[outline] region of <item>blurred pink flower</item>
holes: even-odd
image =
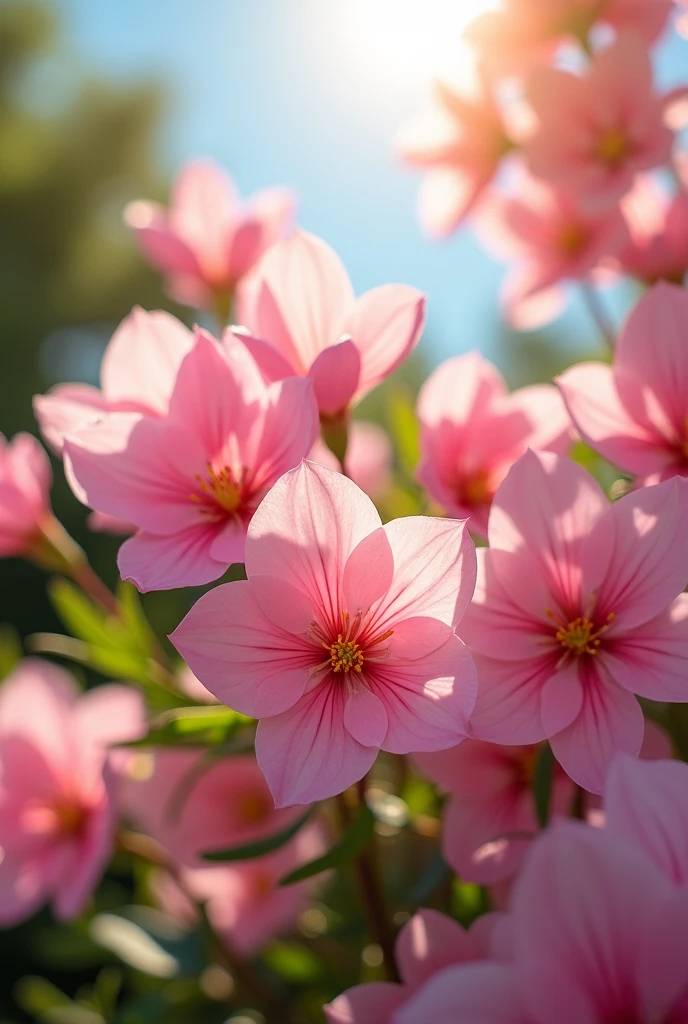
[[[106,684],[79,696],[71,676],[47,662],[28,658],[15,669],[0,689],[0,846],[4,852],[0,867],[0,921],[5,927],[32,915],[45,901],[51,901],[58,920],[74,919],[81,912],[101,876],[112,853],[116,814],[113,802],[115,777],[106,770],[107,748],[111,744],[137,738],[146,731],[142,703],[135,689]]]
[[[591,214],[610,208],[628,192],[638,172],[666,164],[670,160],[674,136],[664,122],[665,109],[671,97],[657,95],[653,88],[651,58],[638,36],[630,33],[621,36],[606,49],[595,54],[581,76],[555,68],[539,68],[534,71],[527,86],[528,98],[538,119],[538,126],[526,144],[525,155],[530,171],[554,186],[569,190]]]
[[[419,194],[418,211],[421,227],[430,237],[443,238],[455,231],[480,199],[498,171],[503,159],[513,147],[511,126],[507,126],[495,96],[483,77],[477,73],[458,89],[439,82],[436,88],[436,104],[426,112],[405,125],[398,134],[395,145],[405,162],[426,172]]]
[[[629,224],[631,237],[619,256],[619,263],[624,272],[637,278],[644,283],[650,285],[662,280],[681,285],[688,272],[688,191],[682,188],[672,195],[654,181],[641,177],[623,202],[623,211]],[[686,189],[688,189],[688,174],[686,174]]]
[[[617,342],[613,367],[595,363],[583,363],[568,369],[557,381],[572,418],[587,443],[620,469],[638,478],[638,484],[649,485],[676,475],[688,476],[688,347],[686,343],[686,325],[688,321],[688,292],[675,285],[659,283],[638,302],[625,325]]]
[[[201,597],[170,638],[202,683],[233,708],[260,719],[256,739],[257,758],[278,807],[307,803],[337,794],[364,776],[381,749],[397,753],[450,747],[465,737],[475,693],[475,676],[470,656],[453,632],[470,599],[474,584],[475,551],[462,523],[423,517],[402,518],[383,526],[372,502],[348,479],[314,463],[307,462],[284,476],[264,499],[249,525],[246,549],[247,581],[228,583]]]
[[[677,890],[643,852],[605,830],[594,829],[579,822],[558,821],[534,844],[514,891],[511,914],[512,950],[510,962],[469,964],[448,968],[434,977],[394,1018],[395,1024],[447,1024],[459,1020],[501,1024],[604,1024],[655,1021],[665,1024],[684,1024],[688,1019],[688,983],[685,966],[685,951],[688,946],[688,889]]]
[[[509,395],[506,383],[497,369],[476,351],[445,361],[427,380],[420,391],[417,410],[421,426],[420,443],[422,458],[416,476],[433,498],[446,508],[451,516],[468,519],[468,527],[474,534],[485,536],[490,505],[496,491],[511,466],[528,448],[553,450],[563,453],[570,443],[570,422],[562,401],[558,401],[553,386],[536,385],[519,389]]]
[[[0,557],[25,555],[42,546],[44,528],[52,518],[49,495],[52,482],[52,473],[47,455],[37,440],[29,433],[19,433],[8,443],[0,433]]]
[[[219,296],[230,297],[241,279],[251,271],[267,249],[287,232],[295,219],[296,201],[292,193],[284,188],[271,188],[260,191],[243,204],[230,177],[212,161],[188,162],[182,169],[173,187],[171,203],[168,211],[158,203],[140,200],[129,204],[125,211],[125,220],[134,231],[142,251],[150,263],[164,274],[168,292],[177,301],[201,309],[210,309]]]
[[[494,193],[484,207],[478,225],[487,248],[500,257],[514,262],[502,290],[502,304],[508,321],[517,329],[528,330],[541,326],[554,319],[566,306],[566,294],[562,286],[565,281],[585,280],[611,257],[618,256],[630,245],[630,235],[622,212],[617,206],[603,213],[591,214],[581,210],[568,193],[548,186],[525,174],[518,181],[518,188],[513,195]]]
[[[677,28],[684,36],[688,38],[688,0],[677,0],[679,11],[679,17],[677,21]]]
[[[542,746],[503,746],[478,740],[468,740],[457,748],[413,756],[420,770],[450,795],[443,812],[442,850],[444,858],[464,881],[485,885],[492,885],[510,878],[517,873],[533,839],[539,831],[533,794],[533,777]],[[557,764],[553,781],[550,814],[566,816],[570,813],[575,791],[573,784]]]
[[[143,591],[201,584],[217,579],[232,563],[243,561],[247,523],[264,494],[284,472],[297,464],[310,450],[318,431],[317,411],[310,382],[294,378],[266,385],[248,351],[229,334],[223,347],[203,331],[197,331],[195,345],[182,361],[171,394],[167,415],[160,419],[140,413],[112,413],[98,422],[72,432],[64,443],[76,484],[75,493],[94,509],[134,523],[140,531],[121,546],[118,561],[121,574]]]
[[[375,500],[384,495],[391,481],[393,454],[392,444],[388,435],[381,427],[374,423],[360,420],[352,420],[348,428],[348,441],[345,460],[346,475]],[[337,472],[341,471],[339,460],[322,441],[318,439],[309,457],[313,461]]]
[[[491,75],[497,77],[522,72],[533,63],[551,58],[558,45],[567,40],[578,40],[588,44],[590,31],[597,25],[606,25],[617,32],[631,30],[640,35],[647,45],[651,45],[663,31],[673,8],[672,0],[503,0],[499,9],[479,15],[467,28],[465,36],[478,50],[484,66]]]
[[[629,494],[610,506],[598,483],[577,464],[552,454],[528,452],[513,466],[494,499],[489,524],[490,550],[481,550],[475,597],[459,630],[476,657],[480,688],[472,720],[475,737],[501,743],[526,744],[549,738],[556,758],[577,784],[593,792],[601,792],[609,761],[618,750],[638,755],[643,737],[643,714],[634,694],[661,701],[686,701],[688,694],[685,660],[688,655],[688,597],[682,593],[688,578],[688,536],[684,528],[688,503],[688,481],[679,478]]]
[[[207,867],[201,853],[251,842],[284,829],[296,817],[293,810],[275,810],[270,792],[254,757],[237,755],[209,765],[201,749],[174,749],[143,753],[140,760],[132,760],[122,795],[123,806],[138,828],[161,843],[176,860],[188,866]]]
[[[377,287],[356,299],[347,272],[335,252],[319,238],[302,231],[296,231],[266,254],[249,286],[241,291],[238,319],[247,332],[237,330],[237,337],[248,347],[267,379],[277,380],[295,375],[312,378],[320,412],[328,418],[342,413],[392,373],[415,348],[424,326],[425,298],[417,289],[395,283]]]
[[[328,1024],[392,1024],[397,1020],[396,1012],[434,976],[450,965],[484,960],[489,954],[490,938],[496,915],[485,915],[477,920],[469,930],[464,929],[452,919],[432,909],[420,909],[402,928],[396,940],[395,953],[402,984],[379,982],[360,985],[347,990],[323,1008]]]

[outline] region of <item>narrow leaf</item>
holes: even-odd
[[[223,706],[180,707],[168,711],[158,717],[146,736],[125,745],[135,747],[192,745],[190,746],[216,746],[226,742],[229,737],[240,727],[251,723],[252,719]]]
[[[221,850],[206,852],[202,854],[204,860],[213,862],[240,861],[261,857],[283,846],[294,837],[312,815],[316,805],[309,807],[304,814],[288,827],[280,832],[258,841]]]
[[[290,885],[330,869],[338,867],[356,858],[367,846],[373,834],[375,818],[372,812],[366,805],[362,805],[359,809],[356,816],[342,837],[326,854],[304,865],[282,878],[279,884],[283,886]]]

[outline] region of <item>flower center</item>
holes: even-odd
[[[207,467],[208,476],[205,480],[199,475],[195,476],[202,494],[190,494],[190,499],[201,506],[201,512],[206,515],[217,516],[218,512],[233,514],[237,512],[244,500],[245,484],[248,471],[244,466],[238,475],[229,465],[224,465],[218,471],[208,462]]]
[[[480,470],[472,477],[467,479],[461,486],[461,498],[467,505],[476,505],[489,504],[493,498],[494,490],[490,482],[489,474],[487,470]]]
[[[360,673],[364,662],[364,657],[359,644],[351,640],[344,640],[342,634],[339,634],[337,640],[329,646],[330,656],[330,664],[334,672],[348,672],[352,671]]]
[[[587,239],[587,233],[581,225],[572,223],[563,226],[560,231],[557,238],[559,250],[566,256],[576,256],[583,248]]]
[[[628,156],[630,152],[630,145],[627,136],[617,129],[611,129],[601,136],[597,145],[597,153],[601,160],[613,167],[615,167],[622,163]]]
[[[579,658],[585,655],[596,656],[601,646],[603,634],[607,632],[615,618],[615,612],[609,613],[605,622],[598,626],[592,617],[592,603],[586,614],[568,621],[562,616],[556,614],[549,609],[545,609],[545,614],[552,620],[557,627],[554,638],[557,643],[564,649],[556,668],[560,668],[571,657]]]
[[[237,802],[240,817],[242,821],[247,824],[256,824],[266,819],[271,814],[272,806],[270,799],[266,794],[258,792],[259,793],[248,793],[239,798]]]

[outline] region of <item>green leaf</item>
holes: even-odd
[[[360,855],[367,846],[373,834],[375,818],[371,810],[364,803],[359,809],[354,819],[340,840],[324,855],[304,865],[282,878],[279,884],[283,886],[290,885],[330,869],[339,867]]]
[[[289,826],[280,832],[256,842],[214,851],[209,851],[202,854],[204,860],[213,862],[240,861],[258,858],[279,848],[291,840],[305,824],[314,812],[316,806],[313,805],[299,818]]]
[[[38,976],[26,976],[19,980],[14,989],[14,996],[17,1003],[24,1011],[33,1016],[41,1016],[58,1007],[71,1005],[69,998],[60,990],[46,979]]]
[[[130,636],[141,651],[154,652],[158,646],[159,642],[147,619],[143,608],[138,590],[130,583],[121,580],[117,588],[117,594],[122,620],[128,631]]]
[[[551,793],[555,760],[550,745],[547,741],[543,746],[536,762],[533,783],[533,792],[537,818],[540,828],[545,828],[548,823],[550,811]]]
[[[406,476],[412,479],[420,457],[419,434],[419,427],[412,396],[404,390],[396,389],[389,396],[387,403],[387,415],[391,431],[395,444],[400,466]]]
[[[99,606],[94,603],[76,586],[62,578],[54,578],[48,584],[47,589],[50,600],[63,623],[73,636],[91,644],[108,647],[113,645],[113,632],[114,619],[106,614]]]
[[[264,951],[262,958],[269,969],[290,983],[305,985],[310,984],[323,974],[322,962],[307,946],[294,942],[275,942]]]
[[[251,723],[252,719],[223,706],[178,707],[166,712],[156,720],[146,736],[125,745],[132,747],[165,746],[215,746],[225,743],[238,728]]]
[[[23,655],[22,645],[18,634],[14,628],[8,624],[3,624],[0,628],[0,681],[7,677],[21,659]]]

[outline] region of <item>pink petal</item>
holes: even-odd
[[[506,279],[501,291],[501,302],[507,321],[518,331],[532,331],[552,322],[564,312],[566,305],[566,295],[559,277],[553,282],[551,272],[535,264],[525,264],[512,270]]]
[[[297,229],[288,238],[272,247],[263,260],[258,272],[262,281],[267,285],[302,367],[308,369],[322,350],[335,342],[341,335],[345,315],[354,298],[352,287],[345,269],[336,253],[318,237]],[[276,345],[287,359],[292,362],[278,338],[272,337],[258,307],[258,321],[245,323],[251,332]]]
[[[517,389],[506,398],[505,403],[510,409],[522,411],[532,425],[531,432],[528,438],[528,446],[535,449],[544,449],[565,455],[571,443],[571,420],[561,396],[552,385],[532,385]]]
[[[464,799],[451,795],[444,811],[442,849],[444,857],[464,881],[485,885],[493,885],[510,878],[519,870],[530,845],[538,830],[532,793],[515,786],[512,780],[490,799]]]
[[[602,792],[604,781],[612,759],[617,752],[626,752],[634,756],[638,755],[642,743],[644,724],[642,711],[635,697],[620,688],[610,679],[603,679],[591,668],[583,682],[584,699],[581,711],[573,723],[550,739],[554,755],[571,778],[581,787],[595,793]]]
[[[104,355],[101,368],[101,380],[104,397],[110,402],[125,401],[139,402],[143,406],[161,414],[166,412],[181,362],[193,345],[193,335],[184,325],[168,313],[161,311],[148,313],[136,306],[130,315],[123,320],[111,338]]]
[[[390,284],[378,287],[366,293],[356,300],[346,317],[342,330],[344,334],[351,337],[360,354],[361,362],[360,379],[357,383],[356,400],[360,399],[393,372],[408,356],[418,343],[424,326],[425,310],[425,298],[417,289],[404,285]]]
[[[688,983],[686,977],[684,950],[688,947],[688,892],[684,886],[680,891],[672,893],[657,901],[654,917],[646,923],[642,933],[643,947],[639,957],[638,982],[645,1020],[684,1020],[688,1009]]]
[[[144,705],[140,693],[133,688],[112,684],[105,684],[88,691],[80,697],[74,709],[75,718],[84,738],[88,741],[103,747],[136,739],[145,734],[147,729]]]
[[[577,718],[583,706],[584,694],[577,664],[571,662],[555,673],[544,685],[541,692],[541,704],[540,708],[543,727],[547,736],[552,736],[568,726]]]
[[[65,384],[57,386],[44,395],[36,395],[33,400],[33,409],[44,439],[57,454],[61,454],[65,435],[86,424],[97,421],[107,408],[107,401],[99,390],[89,385],[79,384]]]
[[[360,683],[354,680],[352,689],[349,693],[344,708],[344,723],[349,733],[362,745],[368,747],[380,747],[383,743],[388,729],[388,718],[384,704],[364,683]]]
[[[323,1009],[328,1024],[392,1024],[392,1014],[406,1000],[406,994],[402,986],[384,982],[375,982],[357,986],[347,990],[330,1003],[325,1005]]]
[[[632,693],[658,701],[688,701],[688,680],[686,669],[688,654],[688,595],[680,594],[672,604],[655,618],[632,630],[624,637],[610,642],[609,649],[604,651],[604,664],[619,686]]]
[[[557,381],[574,423],[587,443],[615,465],[632,474],[646,475],[663,468],[667,460],[664,440],[632,419],[619,397],[611,367],[591,363],[578,365],[566,371]]]
[[[194,673],[209,690],[230,707],[253,717],[279,714],[295,705],[306,687],[313,662],[312,645],[266,618],[254,596],[250,582],[239,581],[217,587],[200,598],[171,635],[170,639]]]
[[[415,516],[394,520],[384,526],[394,560],[394,580],[378,612],[377,623],[381,631],[402,619],[419,616],[437,618],[453,627],[460,621],[473,595],[477,571],[474,545],[461,521]]]
[[[202,273],[197,257],[188,244],[168,226],[166,212],[159,204],[138,200],[127,205],[124,212],[124,220],[135,232],[137,240],[145,256],[151,264],[165,274],[182,274],[193,280],[202,279]]]
[[[441,364],[423,384],[419,393],[417,415],[424,425],[435,426],[446,420],[461,422],[486,414],[496,399],[504,397],[507,393],[507,386],[498,369],[478,352],[474,351],[450,359]]]
[[[358,386],[361,369],[361,356],[357,347],[349,337],[339,342],[323,349],[315,359],[309,370],[309,376],[313,382],[315,394],[320,412],[326,416],[333,416],[347,409],[351,403]]]
[[[610,514],[615,522],[616,540],[610,565],[599,595],[599,612],[603,616],[614,611],[618,621],[618,632],[627,633],[659,614],[685,588],[688,577],[688,532],[684,529],[688,507],[688,480],[675,476],[670,481],[629,493],[611,507]]]
[[[551,664],[540,659],[512,661],[498,660],[481,655],[474,655],[478,676],[478,694],[475,707],[470,719],[475,737],[497,743],[516,744],[527,744],[539,742],[546,737],[540,714],[540,696],[542,688],[552,674]]]
[[[65,442],[65,453],[69,459],[76,479],[91,507],[132,523],[151,532],[169,534],[199,522],[198,509],[189,497],[194,476],[205,465],[204,453],[199,443],[190,431],[166,422],[148,419],[137,414],[113,413],[99,423],[76,431]]]
[[[114,807],[106,801],[89,814],[86,834],[82,837],[69,862],[65,864],[62,876],[57,882],[53,898],[54,914],[58,921],[69,921],[79,916],[83,911],[102,876],[113,854],[115,822]]]
[[[440,239],[444,238],[456,230],[475,204],[480,195],[489,182],[489,176],[471,173],[467,168],[440,168],[430,170],[424,177],[420,187],[418,199],[418,215],[422,230],[432,238]]]
[[[363,777],[374,763],[379,748],[361,745],[351,736],[344,723],[346,688],[338,683],[326,681],[307,693],[289,710],[261,721],[256,734],[256,756],[278,808],[299,804],[304,804],[336,795]]]
[[[613,760],[606,779],[604,796],[605,826],[612,834],[646,852],[666,877],[683,886],[688,882],[688,765],[674,761],[645,762],[619,753]]]
[[[395,1024],[455,1024],[458,1020],[469,1024],[530,1024],[530,1020],[521,1006],[517,984],[517,977],[512,967],[499,964],[478,963],[448,968],[436,975],[398,1010],[394,1018]]]
[[[231,330],[238,341],[245,346],[259,369],[264,379],[269,382],[281,380],[294,375],[297,371],[272,344],[254,337],[242,328],[234,326]]]
[[[200,160],[187,163],[175,181],[169,217],[170,226],[176,234],[187,242],[198,256],[205,269],[213,268],[218,272],[223,266],[227,234],[231,231],[237,217],[238,196],[233,182],[220,166],[209,160]]]
[[[406,984],[418,988],[444,967],[480,958],[472,935],[450,918],[433,909],[420,909],[402,928],[396,941],[395,954],[399,970]]]
[[[216,530],[201,521],[167,536],[141,532],[126,540],[119,550],[117,562],[121,577],[133,583],[140,592],[204,585],[219,578],[228,567],[231,562],[218,560],[213,554],[214,542],[218,535]],[[231,560],[241,561],[240,557]]]
[[[246,570],[249,578],[254,574],[273,575],[289,581],[297,580],[316,608],[322,606],[338,616],[340,586],[346,561],[358,542],[381,525],[380,517],[370,499],[345,477],[310,462],[303,462],[300,466],[281,477],[260,504],[249,525],[246,554]]]
[[[252,353],[259,346],[267,345],[274,349],[273,364],[275,359],[279,359],[281,365],[290,367],[290,373],[305,376],[311,364],[293,336],[279,302],[279,295],[274,295],[270,283],[259,277],[240,293],[238,320],[248,331],[248,339],[264,339],[249,341]],[[267,368],[267,356],[265,360],[259,360],[260,365]],[[329,342],[337,340],[334,335]]]
[[[361,540],[351,553],[345,564],[342,586],[345,606],[353,616],[359,610],[365,614],[380,599],[388,593],[394,577],[394,556],[385,530],[380,526]]]
[[[247,219],[237,224],[225,251],[227,281],[233,283],[237,282],[246,274],[253,269],[263,253],[263,231],[262,226],[257,220]]]
[[[24,737],[39,750],[48,762],[62,767],[73,763],[75,752],[72,747],[72,711],[78,692],[73,679],[68,673],[49,662],[34,658],[25,658],[3,684],[0,694],[0,732],[3,736],[14,735]],[[27,716],[27,707],[36,708],[36,713]]]
[[[259,494],[266,488],[272,486],[285,472],[294,468],[308,455],[320,431],[317,403],[310,380],[292,378],[270,384],[264,391],[259,402],[244,411],[242,417],[244,428],[237,432],[237,445],[242,463],[253,470],[249,478],[252,491]]]
[[[293,226],[297,213],[298,201],[297,197],[291,189],[277,186],[262,189],[253,194],[245,204],[246,212],[261,223],[263,227],[263,232],[266,243],[271,244],[286,233]]]
[[[468,735],[468,720],[475,701],[476,685],[475,669],[470,655],[458,637],[452,636],[440,648],[417,660],[405,662],[395,658],[393,644],[388,660],[375,667],[375,673],[367,677],[369,684],[386,708],[388,719],[388,729],[382,749],[395,753],[441,749],[454,746]]]

